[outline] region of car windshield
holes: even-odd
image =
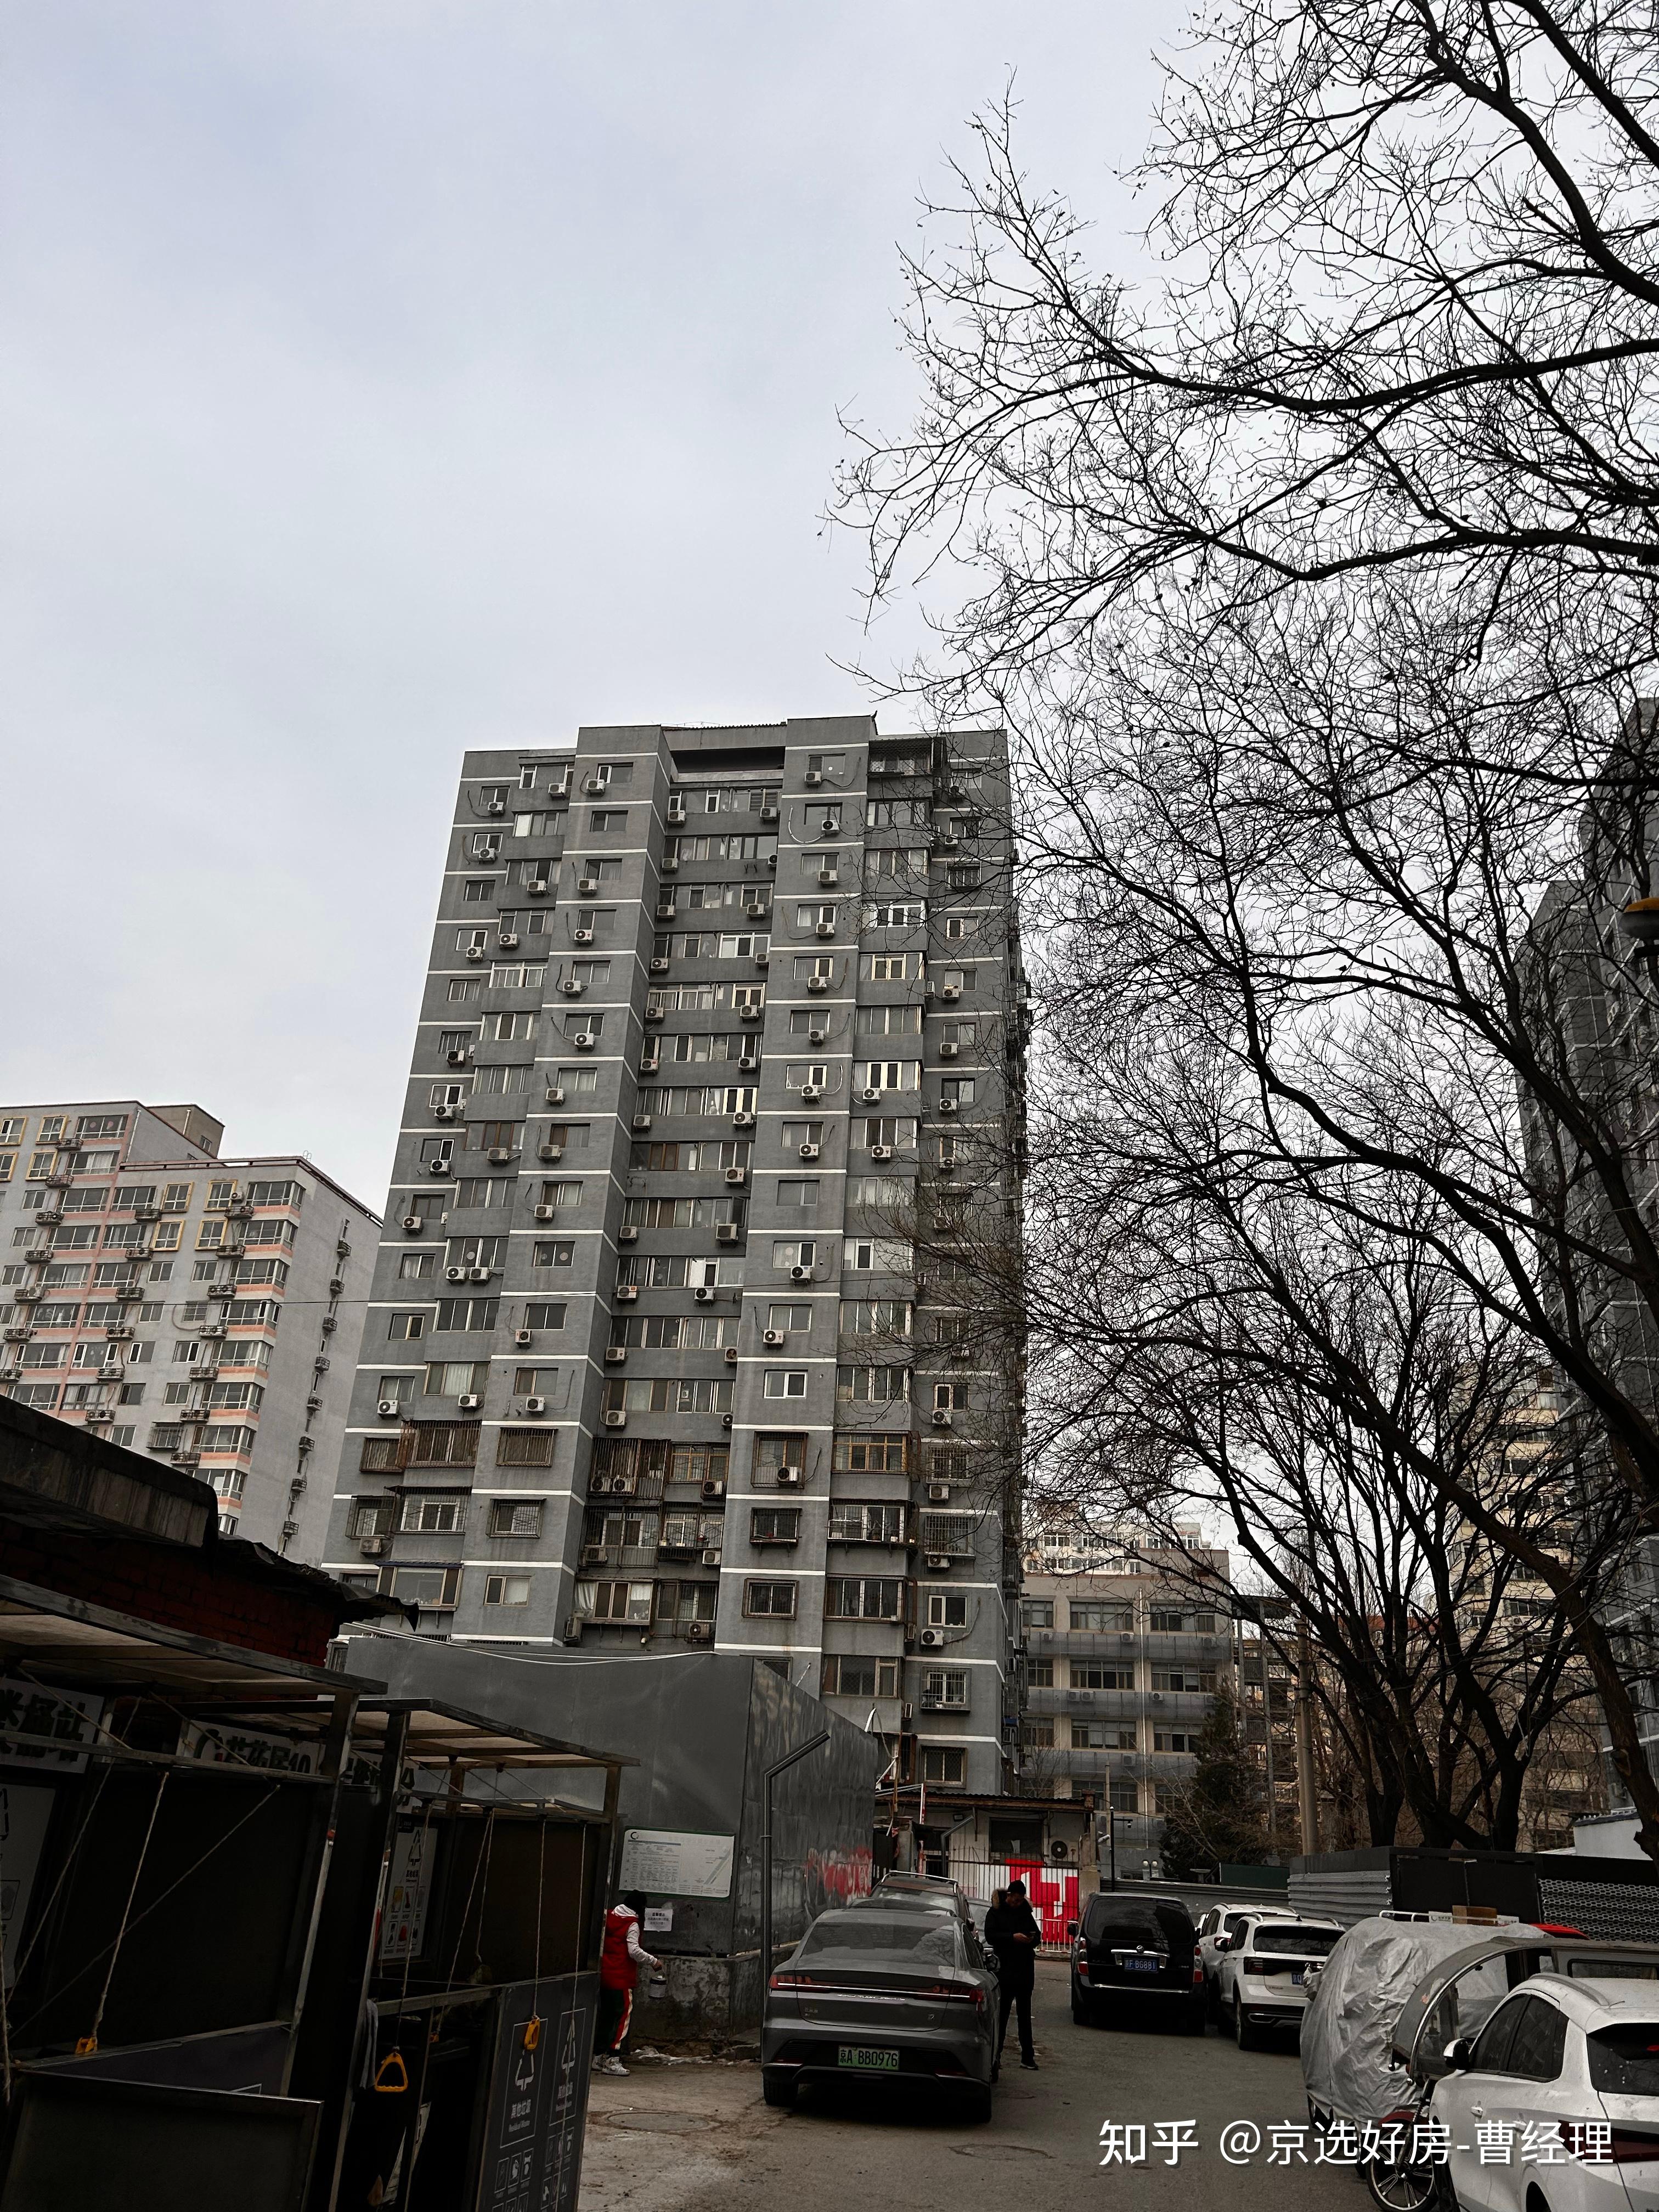
[[[894,1892],[889,1894],[879,1889],[860,1899],[848,1909],[862,1911],[875,1909],[900,1911],[956,1914],[958,1910],[957,1897],[951,1893]]]
[[[1587,2037],[1590,2081],[1596,2091],[1644,2097],[1659,2097],[1659,2021],[1632,2021],[1596,2031]]]
[[[1329,1954],[1342,1930],[1302,1926],[1292,1923],[1275,1923],[1257,1926],[1249,1939],[1249,1948],[1257,1953],[1322,1958]]]
[[[896,1960],[906,1957],[933,1966],[958,1966],[963,1963],[960,1936],[954,1919],[936,1914],[901,1917],[896,1913],[875,1914],[860,1910],[823,1917],[809,1930],[798,1955],[802,1960],[823,1960],[834,1953],[884,1954]]]

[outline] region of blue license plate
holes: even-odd
[[[1122,1970],[1135,1973],[1155,1974],[1160,1971],[1161,1961],[1152,1959],[1127,1959],[1118,1962]]]

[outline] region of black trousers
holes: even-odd
[[[1010,2008],[1017,2008],[1017,2022],[1023,2058],[1034,2057],[1031,2021],[1032,1983],[1012,1984],[1006,1980],[1001,1984],[998,2051],[999,2058],[1006,2040]]]

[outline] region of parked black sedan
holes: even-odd
[[[1118,1892],[1100,1892],[1087,1899],[1073,1939],[1071,1967],[1072,2018],[1079,2024],[1097,2022],[1108,2015],[1137,2014],[1166,2021],[1189,2034],[1203,2034],[1205,2025],[1205,1988],[1194,1924],[1185,1905],[1176,1899]]]

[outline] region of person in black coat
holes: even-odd
[[[1036,1956],[1041,1940],[1041,1928],[1029,1904],[1024,1882],[1017,1880],[1008,1885],[1005,1901],[994,1905],[987,1914],[984,1930],[986,1942],[997,1954],[1000,1966],[1000,1998],[998,2052],[999,2063],[1012,2007],[1016,2008],[1023,2067],[1035,2070],[1036,2064],[1033,2047],[1030,2010]]]

